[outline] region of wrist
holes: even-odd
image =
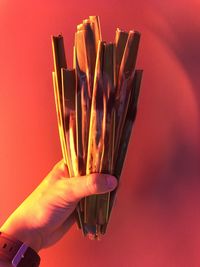
[[[17,239],[24,243],[28,246],[30,247],[38,253],[40,251],[41,247],[41,239],[34,229],[31,229],[22,223],[16,221],[11,220],[7,220],[2,226],[0,229],[0,232],[6,233],[6,234],[11,236],[16,239]]]
[[[31,266],[34,267],[38,267],[40,263],[40,258],[38,254],[30,247],[26,244],[19,240],[14,238],[14,237],[2,232],[0,232],[0,261],[6,263],[2,265],[4,266],[8,266],[19,267],[27,267]]]

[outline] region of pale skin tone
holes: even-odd
[[[60,161],[44,179],[39,185],[9,217],[0,229],[0,231],[4,232],[24,242],[38,252],[42,249],[50,246],[56,243],[65,234],[75,221],[74,215],[74,211],[79,200],[84,197],[95,194],[99,194],[111,191],[116,188],[117,184],[116,178],[110,175],[104,174],[97,174],[99,173],[73,178],[68,178],[69,176],[67,169],[63,161]],[[12,266],[11,265],[0,261],[0,267]]]

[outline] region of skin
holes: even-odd
[[[38,252],[42,249],[50,246],[56,243],[65,234],[75,221],[74,213],[73,213],[79,200],[84,197],[95,194],[99,194],[111,191],[117,187],[117,181],[115,177],[105,174],[99,174],[97,173],[79,177],[69,178],[68,170],[63,161],[57,163],[50,173],[49,173],[39,185],[25,200],[10,216],[2,226],[0,230],[24,242]],[[0,262],[0,267],[8,266],[12,266],[2,262]]]

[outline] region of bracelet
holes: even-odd
[[[34,250],[24,243],[4,233],[0,232],[0,260],[12,264],[13,267],[38,267],[40,263],[40,258],[38,254]]]

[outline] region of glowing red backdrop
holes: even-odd
[[[144,69],[144,74],[137,118],[127,156],[117,200],[106,236],[101,242],[85,240],[75,226],[57,245],[41,252],[42,260],[41,267],[67,266],[72,267],[100,267],[105,266],[114,267],[165,267],[200,266],[200,234],[199,230],[200,218],[199,206],[200,200],[200,189],[198,160],[200,151],[199,146],[199,114],[200,94],[198,89],[200,85],[199,73],[200,57],[199,47],[200,39],[200,2],[196,0],[142,1],[125,0],[77,1],[52,0],[44,1],[28,1],[22,0],[14,1],[0,0],[0,152],[0,224],[37,185],[61,157],[53,93],[51,72],[53,67],[50,35],[62,33],[65,38],[65,44],[69,65],[71,65],[73,36],[77,24],[89,15],[100,15],[103,36],[105,40],[113,40],[116,27],[127,30],[134,29],[141,31],[142,37],[137,66]]]

